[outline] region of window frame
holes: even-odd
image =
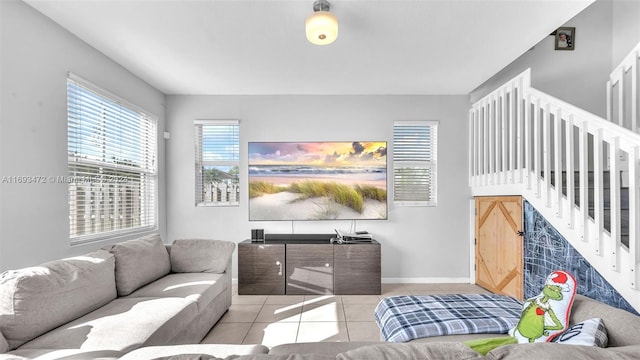
[[[393,154],[392,159],[393,165],[393,204],[396,206],[410,206],[433,207],[437,206],[437,157],[438,131],[439,121],[435,120],[418,120],[416,121],[394,121],[393,128]],[[425,185],[429,188],[423,195],[427,198],[423,200],[407,200],[405,199],[397,200],[397,194],[404,191],[400,191],[401,184],[397,181],[398,170],[403,168],[428,169],[430,174],[428,177],[429,185]],[[400,155],[399,149],[408,150],[412,150],[398,144],[398,139],[399,135],[395,132],[403,127],[408,128],[412,127],[425,128],[429,128],[430,134],[428,140],[428,144],[421,146],[416,142],[408,146],[411,148],[421,147],[426,150],[430,149],[426,155],[431,155],[426,159],[422,159],[425,154],[407,154],[403,152],[403,160],[399,159]]]
[[[69,241],[72,246],[119,237],[135,235],[158,230],[158,204],[159,200],[158,171],[158,117],[151,113],[90,82],[75,74],[68,72],[67,81],[67,176],[64,180],[67,185],[67,193],[69,217]],[[74,115],[79,110],[73,106],[90,106],[87,102],[83,103],[73,98],[81,92],[72,93],[71,86],[76,86],[102,103],[102,119],[119,119],[118,127],[125,128],[128,123],[112,109],[123,109],[140,117],[140,127],[135,130],[143,133],[144,144],[136,155],[143,159],[136,165],[134,160],[130,160],[131,164],[106,161],[107,157],[103,154],[102,159],[90,159],[87,153],[78,152],[78,148],[70,145],[81,141],[77,126],[85,125],[101,117],[96,116],[92,118]],[[75,195],[82,185],[90,184],[90,189],[116,184],[126,179],[124,173],[146,179],[136,183],[140,200],[137,217],[140,224],[126,227],[112,225],[115,229],[99,230],[81,233],[77,231],[79,227],[72,219],[73,214],[80,214],[82,205],[77,199],[81,196]],[[111,209],[108,205],[91,207],[88,211],[92,217],[106,208],[112,211],[113,218],[117,217],[118,211],[123,205],[129,210],[127,198],[114,203]],[[118,136],[115,141],[111,132],[108,137],[106,127],[92,134],[96,136],[102,136],[103,149],[116,145],[122,146],[124,140]],[[95,175],[78,173],[79,166],[96,171]],[[103,190],[101,196],[118,197],[108,190]],[[100,225],[94,225],[100,228],[105,226],[106,221],[102,221]],[[92,201],[85,198],[84,206]],[[96,181],[99,177],[103,181]]]
[[[199,168],[206,166],[219,167],[237,167],[239,173],[240,165],[240,121],[231,119],[199,119],[194,121],[194,148],[195,152],[194,157],[194,202],[196,207],[240,207],[240,177],[238,172],[235,187],[235,200],[219,201],[205,201],[204,191],[198,191],[199,187],[202,186],[202,173]],[[201,136],[202,132],[199,128],[204,126],[216,126],[225,127],[232,126],[236,128],[232,131],[235,142],[232,146],[236,149],[231,153],[233,159],[221,160],[204,160],[203,155],[204,151],[202,147],[204,146]],[[229,199],[233,197],[229,194]]]

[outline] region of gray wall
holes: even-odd
[[[536,45],[472,92],[470,101],[475,102],[494,89],[528,68],[532,69],[532,86],[537,89],[598,115],[606,118],[606,85],[612,66],[612,25],[618,20],[613,18],[613,2],[598,0],[562,26],[576,27],[575,51],[554,51],[554,36],[547,36]],[[624,22],[635,22],[636,29],[639,16],[629,17]],[[639,39],[625,50],[627,54]],[[617,3],[621,0],[612,0]],[[618,47],[622,47],[621,41]]]
[[[12,0],[3,0],[0,4],[1,20],[1,59],[0,162],[0,179],[4,176],[62,176],[67,174],[67,138],[66,83],[67,73],[72,72],[117,95],[159,116],[159,154],[160,232],[165,234],[164,145],[162,134],[164,127],[164,95],[142,81],[23,2]],[[0,189],[0,270],[35,265],[43,261],[80,254],[99,248],[107,242],[71,247],[69,243],[67,188],[65,184],[12,184],[2,183]]]
[[[357,228],[370,231],[382,244],[382,278],[406,281],[454,279],[462,281],[469,278],[469,204],[470,194],[467,171],[467,125],[468,97],[464,96],[167,96],[167,127],[172,137],[167,142],[167,193],[168,241],[183,238],[209,238],[230,240],[236,242],[249,238],[251,228],[264,228],[267,233],[332,233],[334,228],[349,230],[350,221],[292,222],[248,222],[247,193],[247,141],[323,141],[386,140],[391,148],[393,120],[439,120],[438,172],[438,207],[394,207],[390,201],[387,221],[357,221]],[[194,119],[239,119],[241,128],[241,200],[239,208],[194,207],[194,138],[193,123]]]
[[[612,49],[612,68],[617,66],[633,47],[637,45],[640,40],[640,1],[636,0],[614,0],[613,5]]]

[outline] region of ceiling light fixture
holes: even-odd
[[[314,13],[307,18],[305,23],[307,39],[312,43],[318,45],[325,45],[333,43],[336,39],[338,35],[338,21],[335,15],[329,12],[330,6],[328,0],[316,0],[313,5]]]

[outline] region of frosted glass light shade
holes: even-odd
[[[327,11],[316,11],[306,19],[305,25],[306,27],[306,35],[309,42],[318,45],[325,45],[330,44],[336,40],[338,35],[338,21],[335,15]]]

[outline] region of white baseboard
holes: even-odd
[[[392,278],[384,277],[381,279],[382,283],[395,283],[406,284],[427,283],[425,284],[434,283],[439,283],[437,284],[446,283],[470,283],[470,278],[466,277],[460,278]]]

